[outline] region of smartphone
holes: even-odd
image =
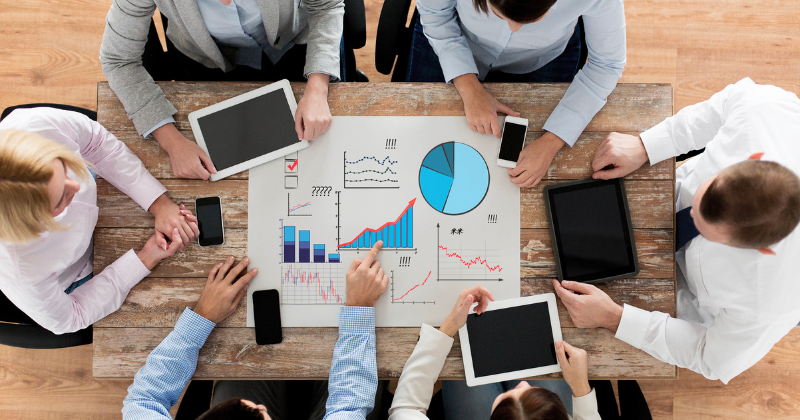
[[[200,233],[198,240],[199,245],[202,247],[224,244],[224,232],[221,205],[221,201],[219,197],[205,197],[203,198],[197,198],[195,202],[196,216],[198,220],[198,226]]]
[[[505,119],[501,142],[499,149],[497,161],[497,166],[508,168],[515,168],[520,154],[524,146],[528,123],[528,119],[508,116]]]
[[[274,289],[267,290],[255,291],[252,296],[253,302],[253,310],[255,327],[256,341],[258,345],[276,344],[282,342],[282,333],[280,311],[279,295],[278,291]]]

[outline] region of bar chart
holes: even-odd
[[[312,263],[311,230],[301,230],[294,226],[282,226],[282,263]],[[340,254],[336,253],[327,254],[327,260],[326,262],[325,244],[313,244],[313,263],[340,263]]]
[[[395,249],[399,250],[403,249],[414,250],[414,237],[413,233],[414,219],[414,215],[413,211],[416,198],[411,200],[395,221],[386,223],[375,229],[367,228],[362,231],[351,241],[338,245],[339,250],[354,250],[369,249],[374,246],[376,242],[383,241],[383,249]]]

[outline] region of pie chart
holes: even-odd
[[[421,193],[428,204],[437,211],[450,215],[457,215],[469,212],[480,204],[486,196],[489,184],[489,173],[487,164],[479,152],[470,146],[463,143],[453,142],[448,142],[439,145],[432,149],[424,158],[419,172],[419,182]]]

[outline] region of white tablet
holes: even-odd
[[[295,114],[297,105],[288,80],[282,80],[191,113],[188,117],[197,143],[209,156],[218,172],[210,177],[211,181],[216,181],[308,147],[308,141],[298,139],[295,129]]]
[[[490,302],[485,312],[479,316],[471,311],[466,323],[459,331],[460,340],[467,385],[474,386],[552,373],[561,371],[555,352],[555,341],[561,341],[562,337],[555,296],[552,292],[551,293],[501,301]]]

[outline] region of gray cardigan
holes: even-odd
[[[181,53],[210,68],[218,68],[227,72],[234,68],[236,51],[221,51],[210,35],[203,21],[195,0],[113,0],[107,20],[100,52],[100,60],[103,72],[140,135],[177,112],[176,108],[170,103],[142,65],[142,59],[152,16],[156,8],[170,20],[166,35]],[[268,40],[279,50],[288,44],[308,44],[304,73],[319,72],[335,75],[340,74],[340,42],[343,30],[344,0],[258,0]]]

